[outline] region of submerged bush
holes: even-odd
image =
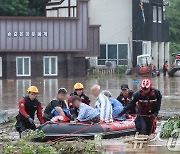
[[[94,143],[82,141],[81,142],[77,141],[71,142],[72,143],[66,142],[58,142],[55,144],[51,144],[53,145],[47,144],[39,145],[36,143],[25,143],[22,141],[20,141],[16,143],[9,143],[4,146],[2,152],[5,154],[10,154],[14,153],[21,154],[56,154],[65,153],[69,154],[70,153],[74,154],[75,153],[84,154],[88,153],[86,154],[92,153],[90,154],[102,153],[103,151],[101,147],[99,147]]]
[[[82,154],[91,154],[102,153],[103,150],[101,146],[98,145],[91,141],[78,140],[69,142],[63,141],[65,142],[55,142],[43,143],[31,142],[34,138],[35,137],[40,137],[44,138],[46,136],[45,135],[42,131],[38,130],[34,131],[30,130],[31,131],[24,132],[24,134],[22,138],[14,142],[11,141],[5,142],[4,143],[0,148],[0,153],[7,154],[58,154],[63,153],[67,154],[71,153],[73,154],[77,153]]]
[[[179,134],[175,133],[176,134],[172,134],[172,133],[175,129],[180,128],[180,117],[176,118],[172,118],[165,122],[161,131],[160,136],[163,138],[176,137],[177,138]]]
[[[117,66],[115,69],[115,73],[118,74],[125,74],[126,71],[128,67],[126,66]]]

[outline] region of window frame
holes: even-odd
[[[163,19],[163,12],[162,7],[158,7],[158,23],[162,23]],[[160,15],[160,11],[161,9],[161,13]],[[160,19],[161,17],[161,21]],[[160,18],[159,19],[159,17],[160,17]]]
[[[153,5],[153,12],[152,10],[153,14],[153,23],[157,23],[158,19],[158,10],[156,5]],[[155,19],[154,21],[154,16],[156,12],[156,21]],[[155,10],[157,11],[155,12],[154,13],[154,8],[157,8]]]
[[[0,68],[1,66],[0,71],[0,77],[2,77],[2,68],[3,70],[2,63],[2,57],[0,57]]]
[[[108,44],[99,44],[102,45],[106,45],[106,59],[98,59],[98,56],[96,62],[96,66],[106,66],[104,65],[98,65],[98,60],[105,60],[106,62],[109,61],[116,61],[116,65],[119,66],[126,66],[129,64],[125,65],[118,65],[119,60],[127,60],[128,63],[129,48],[129,44],[127,43],[110,43]],[[117,47],[117,59],[108,59],[108,45],[116,45]],[[127,45],[127,59],[119,59],[119,52],[118,54],[119,46],[117,45],[122,45],[120,44]]]
[[[30,77],[31,75],[31,57],[29,56],[20,56],[16,57],[16,76],[19,77]],[[29,59],[29,74],[25,75],[27,74],[24,74],[25,70],[24,72],[24,59],[27,58]],[[23,59],[22,72],[23,72],[22,75],[19,75],[18,72],[18,59],[19,59],[22,58]]]
[[[43,56],[43,75],[46,76],[58,76],[58,56]],[[54,58],[55,58],[55,63],[56,67],[55,70],[56,74],[51,74],[51,59]],[[48,58],[49,58],[49,74],[46,74],[45,71],[46,70],[45,67],[45,59]]]

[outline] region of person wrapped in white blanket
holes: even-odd
[[[95,104],[95,108],[100,114],[100,118],[101,122],[109,122],[113,121],[112,118],[113,120],[112,115],[112,106],[108,98],[101,92],[100,87],[99,85],[93,85],[91,89],[92,92],[95,97],[97,97]]]

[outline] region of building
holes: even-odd
[[[90,24],[101,24],[100,33],[100,56],[90,58],[91,66],[98,68],[106,68],[106,61],[112,61],[113,66],[120,65],[126,65],[130,67],[136,67],[137,63],[137,56],[143,54],[150,54],[153,60],[152,62],[159,68],[161,68],[165,60],[169,60],[169,27],[168,22],[165,17],[165,4],[164,0],[102,0],[90,0],[89,3],[89,8]]]
[[[86,73],[86,62],[85,57],[90,56],[99,56],[99,25],[89,25],[88,4],[88,0],[63,0],[61,1],[49,2],[46,7],[47,13],[47,17],[0,17],[0,78],[9,78],[42,77],[73,77],[84,76]]]

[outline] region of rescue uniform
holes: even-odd
[[[54,114],[53,116],[52,111],[53,109],[54,111],[55,107],[60,107],[63,109],[61,110],[66,109],[67,109],[67,105],[66,105],[65,101],[60,101],[56,98],[54,99],[49,103],[45,109],[43,116],[45,120],[45,121],[49,121],[53,118]]]
[[[137,101],[137,117],[135,121],[136,128],[137,130],[140,134],[149,135],[150,133],[154,133],[154,132],[156,128],[156,118],[160,109],[162,96],[159,90],[155,89],[151,89],[149,93],[147,94],[140,90],[135,93],[134,96],[133,100],[128,103],[120,114],[120,115],[125,113],[130,109],[135,107]]]
[[[88,96],[83,93],[81,93],[83,94],[79,96],[81,99],[82,103],[89,105],[90,105],[90,100]],[[71,100],[73,96],[78,96],[76,92],[72,93],[71,93],[69,98],[68,99],[68,106],[71,107],[72,105]]]
[[[44,120],[42,116],[42,108],[41,104],[37,99],[31,100],[30,100],[29,96],[27,96],[23,98],[19,101],[18,106],[19,104],[19,113],[16,117],[17,121],[15,127],[16,125],[16,130],[21,133],[22,132],[26,130],[26,129],[30,129],[35,130],[36,128],[35,124],[31,124],[28,120],[28,117],[32,118],[34,120],[35,113],[37,112],[37,116],[41,124],[44,123]]]
[[[122,103],[123,107],[124,107],[132,100],[133,94],[134,92],[131,90],[129,90],[129,93],[127,98],[124,97],[122,93],[117,97],[117,100]],[[134,108],[129,110],[128,113],[131,114],[135,114],[136,112],[136,108],[135,110],[136,106],[135,106]]]

